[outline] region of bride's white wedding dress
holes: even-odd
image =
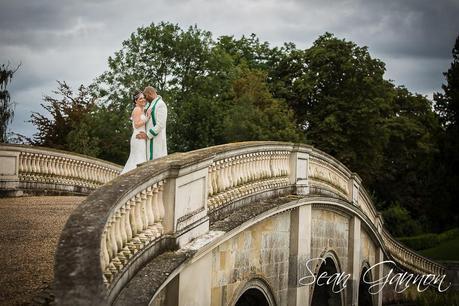
[[[146,148],[147,144],[146,140],[142,139],[137,139],[136,136],[141,131],[145,132],[145,125],[142,125],[138,128],[135,127],[134,121],[131,116],[133,131],[130,141],[130,154],[125,166],[121,172],[123,174],[136,168],[137,165],[147,161],[146,156]],[[146,122],[147,120],[146,116],[142,113],[141,118],[142,122]]]

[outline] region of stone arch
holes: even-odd
[[[364,261],[360,270],[360,273],[358,289],[358,298],[359,306],[373,306],[374,304],[373,297],[375,296],[370,294],[369,289],[370,285],[366,282],[369,282],[373,280],[373,276],[371,272],[369,263],[366,261]]]
[[[310,306],[337,306],[344,305],[344,290],[339,290],[344,288],[340,287],[342,286],[333,288],[333,284],[318,286],[317,283],[317,278],[316,281],[312,288],[310,299]],[[325,272],[329,275],[336,273],[341,273],[342,269],[337,255],[333,250],[325,251],[321,257],[324,261],[316,267],[314,272],[316,277]]]
[[[237,294],[235,295],[231,304],[229,305],[236,306],[276,306],[275,298],[272,292],[271,287],[262,277],[257,276],[251,279],[244,284],[237,290]]]

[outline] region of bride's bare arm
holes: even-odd
[[[141,108],[139,107],[135,107],[132,113],[132,119],[134,123],[135,128],[138,128],[144,125],[146,121],[146,118]]]

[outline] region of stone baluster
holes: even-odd
[[[142,233],[144,228],[143,219],[143,210],[144,212],[142,200],[140,194],[135,195],[135,203],[136,219],[137,227],[138,233],[137,231],[137,236],[140,240],[141,241],[140,248],[143,248],[147,240],[146,236]]]
[[[161,230],[163,229],[162,223],[164,219],[165,214],[165,210],[163,200],[164,181],[160,181],[158,184],[158,199],[159,215],[159,219],[158,221],[160,222]]]
[[[217,175],[216,168],[216,164],[214,161],[210,167],[211,171],[210,182],[211,180],[212,190],[212,196],[216,195],[218,192]]]
[[[116,220],[115,216],[113,216],[110,221],[111,225],[110,230],[110,234],[111,246],[113,257],[111,262],[112,262],[117,270],[120,270],[122,265],[117,256],[118,252],[118,246],[117,227]]]
[[[110,262],[110,258],[108,249],[107,248],[107,228],[104,228],[101,241],[101,263],[102,271],[106,271],[107,268]]]
[[[245,179],[244,184],[249,183],[251,178],[251,171],[250,158],[250,154],[245,154],[245,170],[244,168],[245,174]]]
[[[222,165],[221,163],[222,182],[222,190],[223,192],[227,190],[228,188],[228,168],[227,159],[225,159],[221,161]]]
[[[243,185],[245,182],[245,178],[244,180],[245,174],[245,155],[241,155],[240,157],[239,155],[239,163],[238,167],[239,171],[239,176],[238,185]]]
[[[29,178],[33,172],[34,168],[33,170],[33,158],[32,153],[26,153],[27,159],[27,171]]]
[[[251,157],[250,153],[249,153],[245,155],[245,170],[246,174],[245,183],[249,183],[251,180]]]
[[[56,181],[59,180],[62,175],[62,158],[60,157],[56,157],[55,162],[55,166],[54,168],[56,179],[57,177]]]
[[[131,200],[129,200],[122,206],[124,206],[125,216],[124,220],[125,224],[124,225],[126,236],[126,242],[123,244],[125,245],[123,249],[124,255],[129,258],[133,253],[134,255],[134,250],[135,248],[132,242],[133,236],[133,230],[131,224]]]
[[[49,173],[49,164],[48,166],[49,160],[49,156],[48,156],[41,154],[39,156],[39,173],[44,176],[45,176],[45,178]],[[47,181],[46,177],[44,181]]]
[[[234,170],[233,163],[233,158],[231,157],[227,159],[227,167],[228,185],[228,189],[232,189],[234,185],[233,184],[234,180],[233,171]]]
[[[68,169],[68,165],[67,158],[62,158],[61,163],[61,167],[62,171],[61,174],[66,180],[69,175]]]
[[[259,152],[255,152],[257,153],[254,153],[254,166],[255,176],[255,180],[259,180],[261,177],[260,157],[260,153]]]
[[[157,184],[153,184],[155,185],[148,187],[146,191],[147,199],[147,207],[148,221],[149,231],[150,231],[152,235],[152,239],[154,239],[160,235],[160,232],[155,224],[154,205],[155,197],[157,197],[154,192],[154,189],[157,189]]]
[[[20,173],[24,173],[26,171],[25,154],[24,152],[20,152],[19,159],[19,167],[18,172]]]
[[[117,252],[122,249],[123,244],[121,230],[121,221],[120,223],[121,216],[120,211],[116,211],[114,214],[113,218],[114,226],[113,225],[114,229],[115,240],[117,248]]]
[[[239,156],[234,156],[233,159],[232,176],[233,174],[233,188],[238,187],[239,185],[240,178],[239,169]]]
[[[129,200],[128,205],[129,203],[129,219],[131,230],[132,237],[131,238],[129,244],[128,242],[128,247],[134,255],[138,250],[138,245],[140,245],[140,241],[136,238],[137,233],[138,235],[138,228],[136,212],[136,202],[135,197],[134,197]]]
[[[77,161],[75,161],[69,160],[69,167],[70,175],[69,175],[72,182],[73,182],[76,176],[76,166],[77,166],[79,162]]]
[[[53,176],[57,176],[58,174],[58,163],[59,157],[55,156],[52,156],[51,163],[51,173]]]
[[[148,241],[154,240],[155,236],[150,229],[149,225],[150,221],[149,211],[149,207],[148,203],[149,201],[147,193],[147,192],[146,188],[145,190],[141,191],[140,195],[141,199],[142,211],[143,233],[146,237]]]
[[[89,179],[89,173],[88,169],[89,171],[88,163],[84,162],[82,162],[82,172],[80,172],[81,174],[79,175],[81,179],[82,178],[85,182],[86,181]]]
[[[271,151],[269,153],[269,159],[270,175],[269,173],[270,178],[276,177],[275,176],[274,159],[274,153],[275,152]]]
[[[213,194],[213,190],[212,177],[212,166],[211,164],[208,168],[208,176],[207,180],[208,188],[208,195],[209,199]]]
[[[33,153],[31,155],[31,161],[32,167],[31,172],[35,174],[36,173],[38,172],[37,159],[36,155],[38,155]]]
[[[250,153],[249,156],[249,166],[250,172],[249,170],[250,175],[250,179],[249,181],[251,182],[256,180],[256,176],[255,161],[255,153]]]
[[[286,151],[284,151],[284,176],[288,176],[290,172],[289,169],[290,171],[289,159],[290,161],[290,152]]]
[[[217,161],[216,164],[216,188],[217,194],[223,191],[222,187],[223,183],[222,180],[221,165],[221,161]]]
[[[263,152],[258,152],[256,153],[257,157],[257,167],[256,165],[257,173],[257,180],[262,180],[263,178]]]
[[[119,221],[120,227],[121,246],[120,248],[124,254],[124,248],[126,247],[128,240],[128,233],[127,235],[128,228],[126,226],[126,207],[124,203],[119,209],[120,219]]]
[[[122,219],[121,210],[119,210],[115,212],[115,233],[117,248],[117,257],[119,261],[119,267],[117,268],[121,269],[127,262],[128,258],[124,255],[123,250],[124,243],[123,240],[123,236],[125,235],[125,231],[124,224]]]
[[[267,152],[265,150],[262,154],[263,158],[263,179],[265,179],[269,178],[269,157]]]

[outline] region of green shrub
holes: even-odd
[[[423,250],[432,248],[438,245],[443,242],[451,240],[459,236],[459,228],[454,228],[439,234],[431,233],[408,237],[400,237],[396,239],[408,247],[414,250]]]
[[[440,243],[446,241],[451,240],[457,237],[459,237],[459,228],[454,228],[439,234],[438,236],[439,240]]]
[[[419,221],[413,219],[406,208],[402,207],[399,203],[392,203],[387,209],[382,212],[385,226],[390,232],[393,236],[398,237],[402,237],[418,235],[422,233],[422,227]]]
[[[404,237],[398,238],[399,241],[408,247],[414,250],[421,250],[431,248],[439,244],[440,243],[439,238],[437,234],[429,233],[425,234],[411,237]]]

